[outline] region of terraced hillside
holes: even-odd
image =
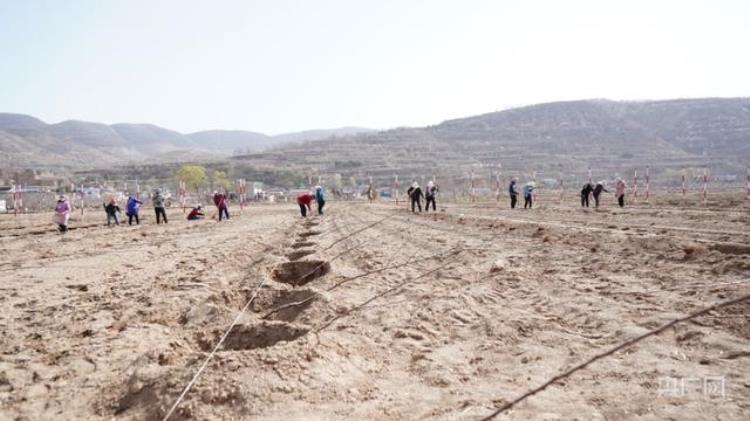
[[[445,185],[465,185],[474,171],[478,186],[488,186],[499,170],[505,176],[512,174],[528,176],[533,172],[541,179],[581,180],[590,166],[596,177],[612,177],[619,174],[630,176],[635,168],[644,171],[648,165],[655,177],[688,168],[701,168],[707,165],[714,174],[742,175],[750,159],[750,98],[734,99],[699,99],[644,102],[617,102],[598,100],[552,103],[514,109],[467,118],[447,121],[439,125],[421,128],[403,128],[342,138],[283,146],[269,152],[241,156],[235,159],[250,161],[256,165],[283,166],[312,174],[339,173],[345,178],[373,176],[377,183],[391,185],[395,173],[403,179],[428,177],[435,172]]]

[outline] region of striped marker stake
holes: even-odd
[[[396,207],[397,205],[398,207],[399,189],[398,174],[395,174],[394,176],[393,195],[395,198]]]
[[[633,202],[636,203],[638,194],[638,176],[637,169],[635,169],[634,172],[634,177],[633,196]]]
[[[186,184],[184,181],[180,181],[179,184],[179,189],[180,203],[184,214],[186,211]]]
[[[83,218],[85,205],[84,201],[85,197],[84,188],[83,184],[80,185],[80,191],[79,193],[80,197],[81,215]]]
[[[645,184],[645,200],[647,204],[649,201],[649,189],[650,185],[649,174],[650,167],[648,165],[646,169]]]
[[[683,205],[685,205],[686,201],[686,175],[684,171],[683,170],[682,179],[682,193]]]
[[[497,179],[495,180],[496,186],[496,199],[499,203],[501,195],[501,176],[500,171],[498,171],[495,178]]]
[[[533,181],[535,185],[533,191],[532,189],[532,194],[533,202],[537,203],[537,197],[536,178],[536,171],[534,170],[532,170],[532,181]]]
[[[470,172],[470,198],[471,202],[475,202],[475,192],[474,177],[474,173],[473,168]]]
[[[708,168],[704,167],[703,174],[703,202],[704,208],[707,204],[707,184],[708,180],[707,169]]]
[[[559,182],[560,196],[560,204],[563,204],[564,200],[564,194],[563,177],[561,173],[559,176],[558,184]]]
[[[16,185],[12,183],[11,189],[11,193],[13,204],[14,212],[14,216],[17,216],[18,212],[17,194],[16,189]]]

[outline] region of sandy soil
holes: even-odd
[[[168,225],[156,226],[149,212],[142,226],[103,228],[100,214],[75,219],[65,237],[55,233],[49,215],[0,216],[0,303],[0,419],[162,419],[249,298],[255,299],[170,419],[476,419],[592,355],[702,307],[750,292],[750,208],[746,202],[726,209],[634,206],[620,211],[608,205],[599,211],[542,203],[541,209],[510,211],[495,203],[445,204],[437,214],[417,215],[395,205],[331,202],[326,216],[301,219],[295,205],[256,205],[226,222],[204,221],[189,223],[175,210]],[[700,419],[750,419],[750,303],[745,302],[680,325],[599,362],[532,397],[501,417],[505,419]],[[725,391],[704,387],[721,379]],[[686,386],[682,394],[671,381]]]

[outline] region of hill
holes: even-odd
[[[127,165],[147,162],[154,163],[221,158],[234,154],[256,152],[274,146],[294,141],[313,140],[363,132],[369,129],[349,128],[311,131],[270,136],[260,133],[236,130],[213,130],[184,134],[151,124],[129,124],[125,123],[109,125],[93,122],[70,120],[55,124],[48,124],[34,117],[22,114],[0,113],[0,164],[5,168],[38,168],[43,167],[100,168],[116,165]]]
[[[651,166],[653,175],[676,169],[710,166],[715,172],[743,174],[750,159],[750,98],[719,99],[708,98],[664,101],[624,102],[589,100],[541,104],[448,121],[434,126],[419,128],[404,128],[284,146],[269,151],[234,158],[262,165],[281,165],[311,174],[338,173],[345,179],[373,176],[379,184],[391,185],[395,173],[403,180],[420,179],[437,174],[445,184],[466,184],[473,171],[479,184],[492,185],[489,181],[499,172],[529,177],[535,171],[537,178],[580,180],[590,166],[596,177],[631,176],[633,170]]]

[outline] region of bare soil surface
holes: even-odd
[[[595,354],[703,307],[750,292],[750,207],[746,202],[724,207],[718,198],[710,208],[639,204],[621,209],[607,205],[597,210],[542,201],[541,208],[509,210],[504,202],[440,204],[437,213],[413,214],[402,205],[330,202],[326,215],[300,218],[296,204],[253,206],[224,223],[210,220],[187,223],[181,211],[170,211],[170,224],[156,226],[147,209],[141,226],[105,227],[98,213],[75,218],[67,235],[56,234],[50,214],[0,215],[0,332],[0,419],[107,419],[162,420],[249,299],[253,300],[170,419],[476,419]],[[588,367],[526,400],[500,417],[515,420],[538,419],[696,419],[741,420],[750,418],[750,303],[744,302],[682,324]]]

